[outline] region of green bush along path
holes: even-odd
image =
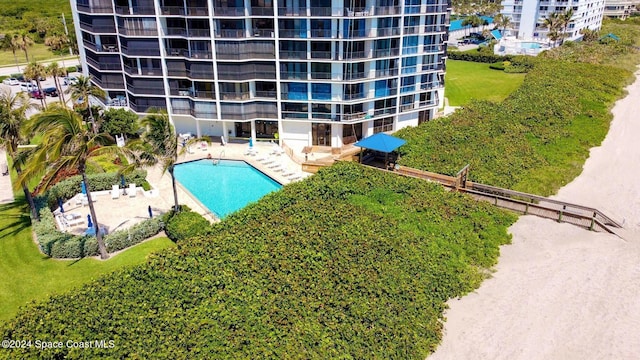
[[[153,255],[149,262],[99,279],[74,292],[53,297],[50,301],[29,307],[0,329],[3,338],[90,339],[114,339],[116,347],[109,349],[58,349],[46,352],[49,357],[172,358],[293,358],[316,359],[339,358],[423,358],[435,349],[441,338],[443,311],[449,298],[463,295],[476,288],[486,276],[485,270],[497,262],[500,245],[511,242],[506,230],[516,216],[427,182],[384,173],[352,163],[339,163],[302,182],[291,184],[236,213],[213,227],[213,235],[178,242],[178,247]],[[32,349],[0,351],[0,358],[39,356],[41,352]]]
[[[471,164],[470,180],[542,195],[550,195],[579,174],[592,146],[599,145],[607,133],[611,116],[609,110],[615,100],[621,96],[623,85],[629,81],[631,73],[625,70],[605,66],[547,60],[538,62],[527,76],[521,87],[500,104],[484,101],[473,101],[449,117],[436,119],[414,128],[400,130],[396,135],[408,140],[408,144],[400,148],[402,165],[453,175],[467,163]]]
[[[448,100],[450,106],[461,106],[469,103],[472,99],[481,100],[486,100],[494,102],[500,102],[521,86],[526,74],[511,74],[495,70],[489,68],[489,64],[455,60],[447,60],[447,71],[445,77],[445,96]]]
[[[32,239],[32,230],[28,214],[22,197],[16,203],[0,205],[0,275],[0,323],[6,321],[15,315],[20,307],[34,300],[41,301],[54,294],[59,294],[78,287],[100,276],[128,266],[144,263],[147,255],[151,252],[172,246],[172,242],[166,238],[159,238],[138,245],[118,255],[107,261],[99,261],[93,258],[74,261],[64,261],[51,259],[39,252],[36,245]]]

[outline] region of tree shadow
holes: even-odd
[[[24,200],[17,199],[14,202],[0,205],[0,213],[2,216],[4,225],[2,229],[0,229],[0,241],[10,237],[15,236],[22,231],[30,227],[31,225],[31,219]]]

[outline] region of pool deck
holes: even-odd
[[[110,191],[92,192],[96,214],[101,225],[107,228],[110,233],[114,231],[127,228],[149,217],[147,208],[151,206],[154,216],[167,212],[173,207],[173,191],[169,173],[162,173],[160,167],[147,168],[147,179],[153,188],[152,192],[145,192],[139,187],[134,198],[121,192],[118,198],[113,199]],[[178,163],[207,158],[209,153],[215,159],[243,160],[250,164],[283,185],[293,182],[290,178],[283,176],[282,171],[276,171],[258,160],[269,155],[286,169],[299,175],[299,179],[312,175],[301,171],[301,166],[289,158],[286,154],[278,155],[270,155],[274,148],[274,144],[258,142],[254,147],[258,152],[247,156],[248,145],[231,143],[224,146],[217,144],[209,144],[205,149],[195,148],[189,153],[179,156]],[[89,207],[70,199],[63,206],[66,214],[74,214],[79,220],[75,221],[75,225],[68,227],[67,231],[77,234],[83,233],[87,227],[87,214],[89,214]],[[199,213],[212,222],[220,220],[177,183],[178,202]]]

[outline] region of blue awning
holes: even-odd
[[[502,37],[502,35],[499,30],[493,30],[490,32],[493,37],[497,40],[500,40]]]
[[[407,142],[405,140],[388,135],[384,133],[378,133],[371,136],[361,140],[355,143],[354,145],[360,147],[373,150],[389,153],[395,150]]]

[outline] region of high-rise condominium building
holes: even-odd
[[[178,132],[205,135],[265,138],[277,137],[295,149],[311,145],[338,148],[351,141],[377,132],[395,130],[431,119],[442,101],[444,68],[448,24],[449,0],[106,0],[71,0],[85,72],[92,76],[94,84],[107,91],[110,105],[123,105],[142,115],[151,107],[167,109]]]
[[[604,16],[612,18],[625,19],[637,12],[637,8],[640,4],[640,0],[606,0],[605,3],[606,3],[604,12]]]
[[[591,30],[597,30],[601,27],[605,3],[605,0],[502,0],[503,9],[501,13],[507,16],[511,19],[511,31],[518,39],[531,40],[540,39],[546,41],[548,30],[542,27],[544,19],[554,12],[563,13],[570,9],[574,10],[572,20],[567,28],[567,35],[566,40],[576,40],[581,38],[580,30],[587,28]]]

